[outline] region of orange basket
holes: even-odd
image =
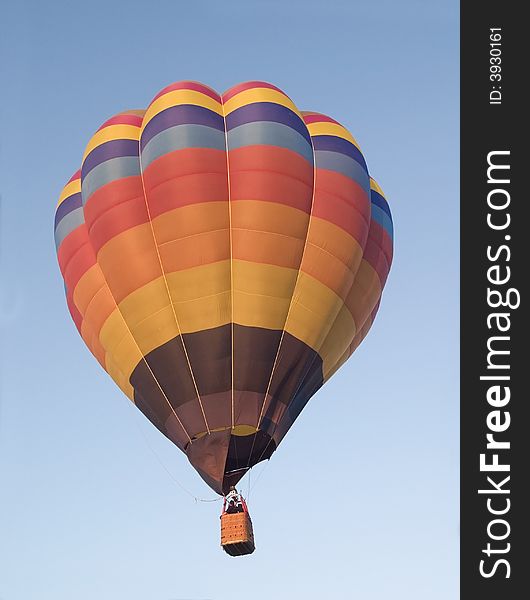
[[[221,545],[225,551],[232,556],[238,556],[250,554],[254,552],[255,548],[252,524],[250,517],[247,511],[231,514],[224,512],[221,516]]]

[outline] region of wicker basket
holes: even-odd
[[[226,553],[232,556],[238,556],[254,553],[255,548],[252,524],[250,517],[247,512],[241,512],[239,513],[223,513],[221,516],[221,544]]]

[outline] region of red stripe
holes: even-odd
[[[69,292],[66,298],[69,311],[77,329],[81,334],[81,328],[83,320],[82,316],[75,305],[73,299],[73,295]]]
[[[59,265],[64,279],[64,272],[71,258],[87,241],[87,231],[85,226],[81,225],[71,232],[63,241],[58,249],[57,254]]]
[[[319,113],[313,112],[302,111],[303,120],[307,124],[318,122],[330,122],[338,125],[342,125],[337,121],[328,116]]]
[[[367,237],[370,219],[370,201],[367,194],[359,184],[347,177],[339,173],[317,168],[315,200],[313,210],[315,216],[325,219],[347,231],[352,236],[363,246]]]
[[[104,122],[97,131],[99,131],[104,128],[112,125],[121,124],[133,125],[139,128],[142,126],[143,117],[137,115],[131,114],[119,114]]]
[[[153,189],[146,188],[146,192],[151,216],[152,219],[163,213],[174,209],[193,204],[224,201],[228,200],[227,178],[225,174],[211,173],[199,173],[170,179]]]
[[[299,180],[286,175],[267,171],[255,171],[253,172],[241,172],[231,176],[231,201],[248,200],[265,201],[290,206],[309,214],[311,209],[312,187]]]
[[[247,146],[229,151],[230,179],[230,197],[232,201],[245,200],[254,200],[271,202],[290,206],[310,214],[313,191],[313,169],[311,165],[296,153],[285,148],[265,146]]]
[[[96,264],[96,257],[89,241],[87,241],[71,258],[65,268],[64,275],[64,280],[68,289],[74,291],[80,279],[90,268]]]
[[[381,249],[378,243],[375,242],[374,239],[369,237],[364,250],[363,259],[367,261],[377,273],[382,287],[384,286],[390,269],[390,265],[385,254]]]
[[[381,281],[382,286],[384,286],[391,266],[393,255],[393,246],[391,238],[383,227],[376,222],[372,222],[370,228],[369,234],[363,257],[377,272]]]
[[[364,247],[368,234],[368,225],[359,213],[353,209],[350,202],[341,197],[335,196],[328,193],[317,188],[315,195],[314,204],[312,213],[314,217],[325,220],[344,230],[358,242],[361,247]]]
[[[247,146],[229,151],[230,172],[231,178],[239,172],[248,171],[270,171],[284,174],[300,180],[306,184],[312,186],[313,182],[314,171],[312,165],[297,153],[286,148],[270,146]]]
[[[369,236],[371,238],[380,246],[381,250],[385,255],[389,264],[391,264],[393,256],[393,241],[387,230],[384,227],[374,220],[372,220],[370,225]]]
[[[106,211],[102,213],[94,220],[89,228],[89,237],[95,253],[97,254],[102,246],[117,235],[131,228],[145,223],[149,220],[144,196],[142,192],[141,196],[126,200],[114,206],[112,206]]]
[[[191,81],[180,81],[169,85],[163,89],[153,98],[152,103],[160,97],[172,91],[177,90],[185,89],[200,92],[210,97],[215,100],[220,102],[221,98],[217,92],[211,88],[199,82]]]
[[[144,173],[144,182],[150,214],[153,219],[157,216],[172,209],[191,204],[207,202],[228,200],[228,193],[226,153],[216,149],[190,148],[189,149],[177,150],[164,155],[151,163]]]
[[[261,88],[273,89],[285,95],[283,91],[277,87],[269,83],[260,81],[249,81],[237,85],[233,87],[228,90],[222,95],[222,99],[223,103],[225,103],[232,98],[238,94],[248,89]]]
[[[114,181],[98,189],[89,199],[84,208],[84,212],[88,235],[96,253],[110,239],[116,235],[130,228],[148,221],[148,215],[143,190],[141,176],[133,176]]]
[[[84,207],[84,211],[85,223],[89,229],[96,219],[111,208],[131,199],[139,196],[143,196],[143,189],[141,177],[139,175],[124,178],[113,181],[100,188],[95,192],[91,196]]]
[[[67,184],[68,184],[77,179],[80,179],[81,177],[81,169],[79,169],[79,170],[75,172],[73,176],[68,180]]]

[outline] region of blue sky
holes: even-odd
[[[154,1],[21,1],[4,6],[1,38],[0,253],[0,599],[7,600],[226,600],[252,593],[253,600],[278,599],[446,600],[458,597],[458,277],[459,233],[458,208],[458,3],[419,0],[387,1]],[[371,172],[387,194],[395,222],[395,259],[376,324],[357,353],[312,400],[267,466],[258,465],[243,483],[255,524],[257,551],[253,556],[232,560],[218,548],[220,503],[193,500],[213,497],[182,454],[137,413],[88,353],[68,316],[53,241],[53,214],[63,183],[77,170],[87,138],[107,118],[122,109],[144,107],[163,86],[180,79],[196,79],[222,91],[243,80],[260,79],[276,83],[303,109],[326,112],[346,125],[361,145]],[[333,422],[325,445],[315,446],[314,433],[325,421]]]

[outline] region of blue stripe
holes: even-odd
[[[142,150],[153,137],[165,130],[178,125],[194,124],[207,126],[218,130],[224,132],[224,120],[222,116],[207,108],[194,105],[179,105],[165,109],[153,117],[146,126],[141,135],[140,145]]]
[[[82,192],[83,204],[84,206],[92,194],[105,185],[113,181],[127,177],[140,175],[140,166],[138,157],[118,157],[106,161],[100,164],[90,171],[82,181]]]
[[[372,219],[384,228],[389,234],[393,240],[393,224],[391,219],[386,212],[376,205],[372,203],[371,210],[371,215]]]
[[[391,220],[392,217],[389,205],[385,198],[380,194],[376,191],[372,189],[371,192],[371,202],[379,207],[386,212]]]
[[[81,174],[82,179],[94,168],[105,161],[123,156],[139,156],[139,145],[137,140],[119,139],[115,139],[104,143],[97,147],[89,153],[83,162]]]
[[[290,127],[276,122],[261,121],[241,125],[228,132],[228,148],[231,150],[247,146],[260,145],[266,145],[286,148],[295,152],[302,156],[313,165],[313,151],[311,146],[304,137]]]
[[[257,102],[240,107],[229,114],[226,118],[226,124],[227,132],[241,125],[248,123],[262,121],[268,121],[280,123],[289,126],[305,138],[310,145],[311,143],[311,137],[303,120],[294,112],[285,106],[269,102]]]
[[[325,150],[342,153],[356,160],[365,170],[368,174],[368,169],[364,157],[358,148],[353,144],[343,138],[335,136],[321,135],[312,137],[314,150]]]
[[[73,231],[85,222],[83,208],[79,207],[64,216],[56,228],[54,232],[56,249],[58,249],[65,238]]]
[[[68,197],[61,202],[58,207],[55,214],[54,227],[57,227],[58,224],[64,216],[77,208],[82,207],[82,202],[81,191]]]
[[[165,130],[153,137],[141,152],[142,169],[144,170],[155,160],[164,155],[174,151],[190,148],[207,148],[220,150],[224,152],[226,151],[224,130],[223,132],[208,126],[198,125],[178,125]]]
[[[359,184],[368,196],[370,195],[370,178],[366,172],[357,161],[343,154],[324,150],[315,151],[315,161],[317,169],[322,169],[331,170],[342,174]]]

